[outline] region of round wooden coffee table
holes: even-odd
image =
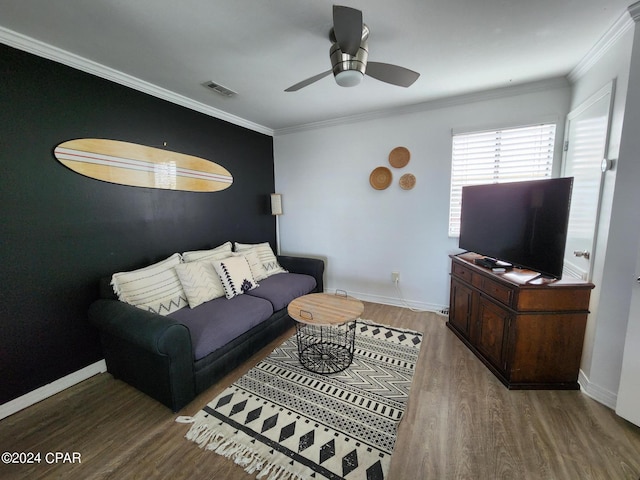
[[[310,371],[323,374],[340,372],[348,367],[353,359],[356,322],[364,310],[364,306],[362,302],[345,294],[335,294],[317,293],[299,297],[291,302],[288,307],[288,315],[296,321],[296,333],[299,357],[301,364]]]

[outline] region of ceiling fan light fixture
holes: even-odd
[[[352,87],[360,84],[365,74],[368,56],[368,46],[367,42],[368,32],[368,28],[362,38],[361,43],[356,55],[351,55],[343,52],[338,44],[334,43],[330,49],[330,58],[335,80],[338,85],[344,87]]]
[[[333,5],[333,12],[334,27],[329,31],[329,39],[332,43],[329,53],[332,69],[315,75],[293,85],[285,90],[285,92],[295,92],[333,73],[336,83],[343,87],[351,87],[359,85],[365,75],[385,83],[406,88],[412,85],[419,77],[419,73],[393,64],[377,62],[368,62],[368,39],[370,32],[368,26],[362,22],[362,11],[350,7]]]
[[[364,74],[357,70],[347,70],[339,72],[335,76],[335,80],[338,85],[342,87],[351,87],[359,85],[362,81]]]

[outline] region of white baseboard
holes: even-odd
[[[87,379],[97,374],[107,372],[105,359],[97,362],[46,385],[8,402],[4,404],[0,405],[0,420],[5,418],[21,410],[37,403],[66,389]]]
[[[578,380],[582,391],[588,396],[602,404],[614,410],[617,402],[617,394],[616,394],[590,382],[588,378],[581,369],[580,369]]]
[[[442,305],[432,304],[416,301],[406,301],[400,298],[376,295],[360,292],[347,291],[348,295],[352,296],[362,301],[381,304],[414,309],[422,311],[435,312],[440,314],[444,311],[448,312],[449,306],[447,305]],[[337,291],[333,289],[325,289],[325,293],[334,293]]]

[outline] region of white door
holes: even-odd
[[[599,213],[603,174],[601,167],[608,146],[609,120],[613,96],[614,85],[612,81],[574,110],[568,114],[565,131],[565,144],[563,160],[562,177],[574,177],[573,189],[565,255],[563,275],[591,281],[595,238]]]
[[[640,345],[640,249],[639,247],[636,265],[636,284],[632,292],[629,317],[625,344],[619,390],[617,396],[616,413],[633,423],[640,426],[640,350],[637,345]]]

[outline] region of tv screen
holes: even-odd
[[[509,263],[514,266],[533,270],[546,277],[560,278],[562,274],[573,178],[569,177],[521,182],[466,186],[462,190],[461,222],[460,227],[459,247],[465,250]]]

